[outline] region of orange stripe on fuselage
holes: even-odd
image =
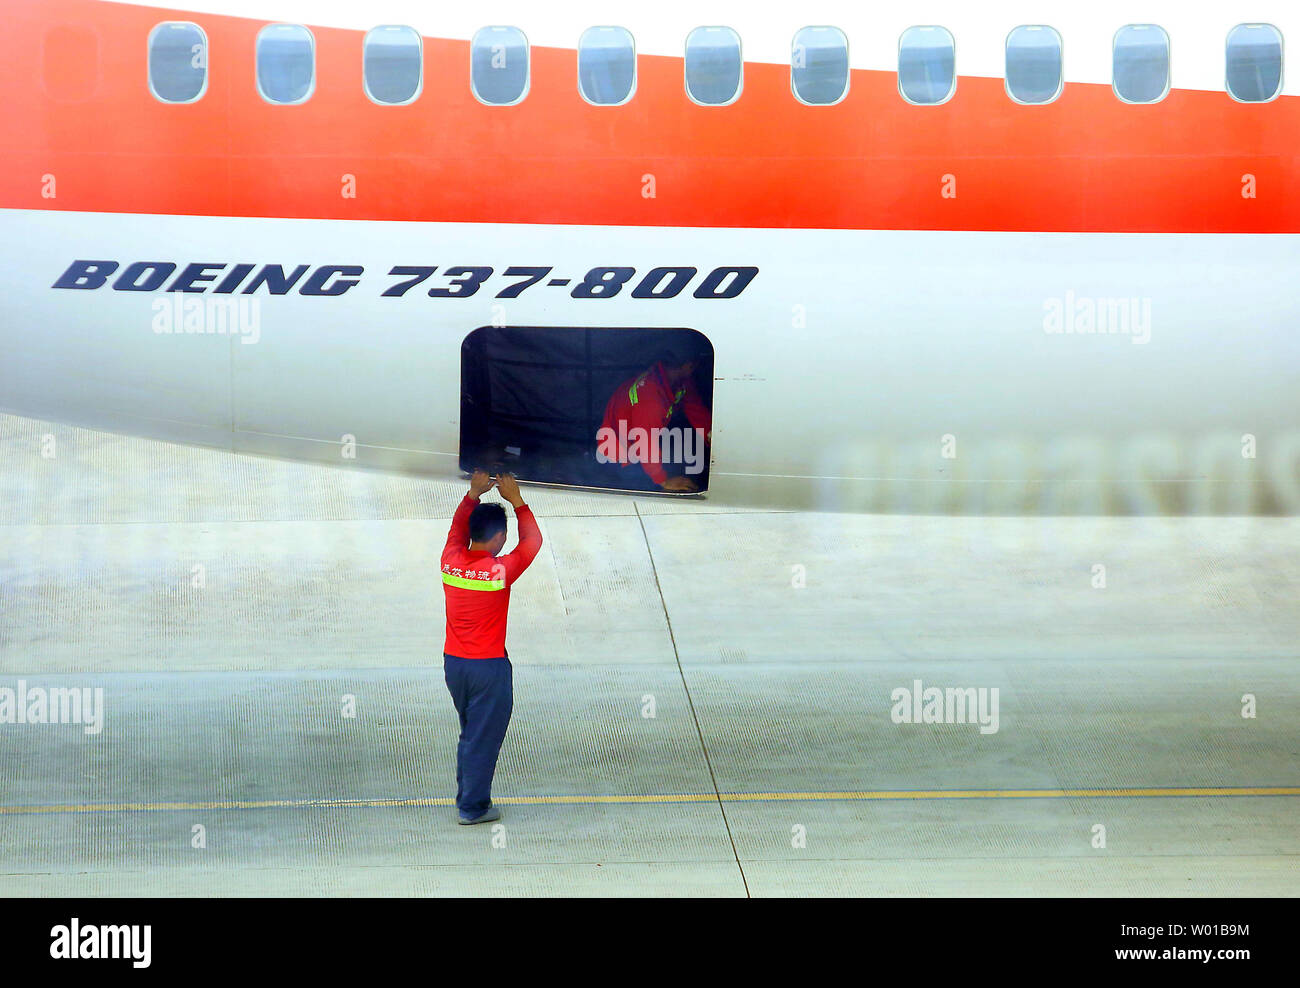
[[[1107,86],[1072,83],[1052,106],[1026,107],[1010,102],[999,79],[961,78],[955,98],[942,107],[911,107],[899,97],[893,72],[853,71],[849,96],[835,107],[803,107],[790,94],[788,66],[747,63],[742,99],[726,108],[697,107],[684,96],[681,58],[640,56],[637,95],[622,108],[589,107],[576,92],[575,51],[533,47],[531,93],[515,108],[483,107],[470,94],[468,42],[425,38],[425,76],[422,97],[409,107],[377,107],[361,91],[361,31],[317,28],[317,89],[309,103],[285,108],[263,103],[254,85],[254,39],[263,21],[78,0],[53,0],[11,9],[0,39],[0,91],[7,119],[0,140],[0,207],[146,213],[390,220],[684,226],[984,230],[1226,232],[1299,232],[1300,200],[1287,193],[1299,177],[1300,104],[1291,96],[1263,105],[1238,104],[1223,93],[1176,90],[1157,106],[1122,105]],[[170,106],[155,102],[146,85],[146,37],[163,20],[194,20],[207,31],[211,50],[209,91],[196,105]],[[1242,176],[1256,175],[1257,198],[1242,198]],[[956,199],[939,195],[945,174],[956,176]],[[356,177],[357,198],[340,195],[345,173]],[[55,176],[57,198],[42,197],[45,175]],[[656,198],[641,195],[645,175],[655,178]]]

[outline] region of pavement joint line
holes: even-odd
[[[715,803],[768,802],[850,802],[932,800],[1116,798],[1189,798],[1300,797],[1300,786],[1258,786],[1254,787],[1176,787],[971,790],[906,790],[736,793],[728,792],[641,794],[504,796],[493,801],[504,806]],[[455,800],[449,797],[335,798],[116,803],[0,805],[0,816],[15,815],[162,812],[212,810],[392,808],[411,807],[452,807]]]
[[[695,727],[718,807],[733,853],[745,891],[746,897],[752,897],[739,853],[722,798],[716,775],[682,665],[669,611],[658,574],[644,519],[634,501],[634,507],[652,569],[677,667],[687,702]]]

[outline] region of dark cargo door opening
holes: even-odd
[[[525,481],[616,490],[690,494],[708,490],[714,350],[705,335],[690,329],[522,327],[486,327],[477,328],[463,340],[459,465],[466,473],[482,467],[493,473],[504,470]]]

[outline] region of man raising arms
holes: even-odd
[[[539,527],[511,474],[502,473],[494,482],[503,497],[515,508],[520,542],[511,553],[499,557],[507,536],[506,512],[499,503],[480,503],[480,497],[495,485],[488,473],[476,470],[471,479],[470,490],[456,509],[441,560],[446,608],[444,659],[445,679],[459,717],[460,731],[457,753],[457,806],[462,826],[499,820],[502,812],[491,804],[491,786],[501,745],[506,734],[513,707],[512,669],[505,646],[510,588],[536,556],[543,542]]]

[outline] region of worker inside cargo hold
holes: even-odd
[[[618,385],[608,400],[603,419],[596,437],[596,461],[619,473],[618,488],[637,490],[658,490],[674,493],[691,493],[700,490],[700,478],[707,467],[711,433],[711,413],[695,385],[694,372],[702,356],[688,350],[664,350],[649,367]]]

